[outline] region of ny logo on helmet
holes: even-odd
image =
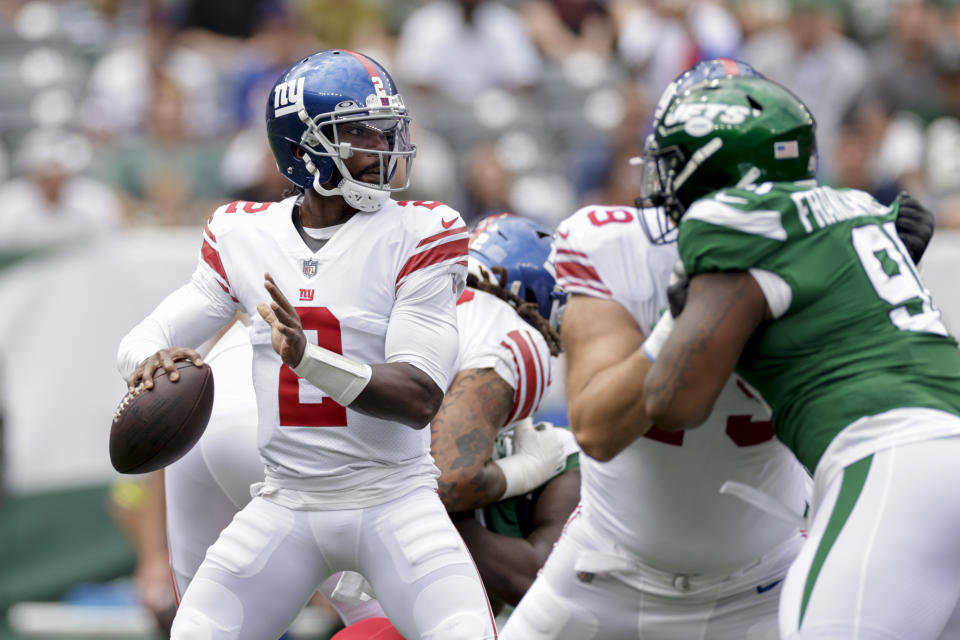
[[[301,77],[295,80],[279,84],[274,89],[274,117],[279,117],[291,113],[296,113],[302,107],[303,101],[303,90],[305,78]]]

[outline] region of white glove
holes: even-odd
[[[513,453],[505,458],[492,461],[502,470],[506,483],[506,490],[499,499],[503,499],[525,494],[545,483],[563,469],[565,461],[564,444],[556,427],[548,423],[539,423],[533,426],[532,421],[527,420],[520,422],[514,431]]]

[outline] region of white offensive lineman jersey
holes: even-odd
[[[734,374],[721,393],[708,420],[699,428],[672,433],[653,428],[606,464],[581,455],[583,515],[597,531],[653,567],[673,573],[725,573],[744,566],[796,534],[797,527],[731,495],[719,494],[719,488],[730,479],[767,493],[800,518],[805,511],[809,482],[807,474],[787,448],[774,438],[769,407]],[[567,292],[613,300],[629,311],[646,336],[667,306],[666,289],[671,270],[678,257],[676,244],[651,245],[641,226],[638,216],[656,216],[656,211],[622,207],[589,206],[578,211],[558,226],[551,256],[560,286]]]
[[[263,282],[267,271],[299,314],[307,340],[362,363],[409,362],[427,373],[441,389],[446,389],[453,370],[456,346],[441,340],[416,344],[390,326],[422,327],[426,334],[444,326],[456,332],[455,301],[464,287],[468,234],[459,213],[439,202],[390,201],[375,213],[355,213],[316,253],[306,246],[292,221],[296,196],[277,203],[236,202],[217,209],[205,227],[199,264],[188,287],[201,293],[202,309],[166,332],[168,343],[194,346],[199,329],[187,330],[189,324],[221,325],[240,308],[252,318],[253,376],[259,415],[258,445],[265,467],[266,493],[281,492],[280,499],[295,508],[359,508],[404,495],[418,486],[434,486],[438,472],[429,453],[429,428],[417,430],[342,407],[284,365],[271,344],[271,328],[257,313],[257,304],[270,301]],[[132,357],[121,342],[121,370],[153,352],[139,344],[140,353]]]
[[[504,425],[532,416],[537,410],[552,380],[552,363],[549,347],[540,332],[523,320],[510,304],[485,291],[469,288],[463,292],[457,303],[457,314],[460,336],[456,370],[491,368],[514,390],[514,408]]]

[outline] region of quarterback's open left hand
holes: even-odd
[[[269,306],[264,303],[258,304],[257,309],[262,318],[270,324],[272,346],[281,357],[285,364],[292,368],[296,367],[302,359],[306,346],[306,340],[298,314],[294,308],[279,289],[271,276],[267,272],[264,286],[273,299]]]
[[[934,214],[905,191],[901,191],[896,199],[899,205],[898,215],[895,224],[898,235],[910,254],[914,264],[918,264],[934,232],[935,220]]]

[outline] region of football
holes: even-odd
[[[111,462],[117,471],[128,474],[147,473],[164,467],[176,461],[194,446],[203,433],[210,418],[214,395],[214,382],[211,369],[207,364],[197,367],[189,359],[175,362],[181,378],[172,383],[163,368],[154,373],[154,387],[148,390],[141,384],[124,396],[113,417],[109,446]]]

